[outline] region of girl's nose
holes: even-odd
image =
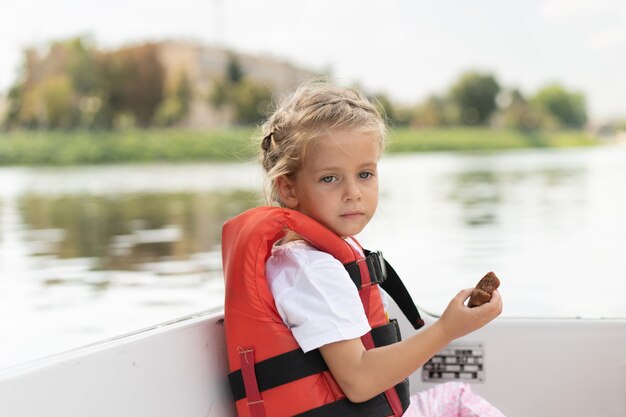
[[[362,196],[361,191],[359,187],[356,182],[357,181],[350,181],[346,183],[346,187],[344,193],[344,200],[347,201],[360,200]]]

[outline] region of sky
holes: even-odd
[[[337,82],[347,84],[357,83],[370,93],[386,93],[396,102],[415,105],[432,94],[444,94],[463,71],[476,70],[494,74],[502,87],[516,87],[529,96],[548,83],[557,82],[586,96],[589,114],[594,120],[626,116],[626,0],[440,0],[432,2],[412,0],[180,0],[174,1],[152,0],[20,0],[3,2],[0,6],[0,93],[5,93],[14,81],[21,61],[23,48],[30,46],[45,46],[49,41],[89,34],[101,48],[112,48],[140,42],[167,39],[187,39],[230,48],[248,53],[272,56],[312,70],[329,71]]]

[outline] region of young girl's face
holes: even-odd
[[[370,135],[340,131],[334,131],[328,136],[315,141],[308,147],[302,168],[296,173],[295,180],[282,177],[277,182],[282,201],[287,207],[301,212],[318,221],[340,236],[344,237],[356,235],[366,226],[376,211],[378,200],[377,162],[379,158],[379,145]]]

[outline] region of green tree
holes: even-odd
[[[98,69],[97,50],[90,40],[78,37],[69,40],[64,43],[67,53],[67,60],[64,66],[66,67],[66,73],[68,73],[76,92],[81,95],[93,95],[99,88]]]
[[[18,127],[20,124],[20,115],[22,107],[23,93],[23,87],[22,83],[18,82],[10,87],[7,97],[8,108],[6,112],[4,120],[2,122],[2,126],[7,129],[12,129]]]
[[[271,89],[264,84],[252,78],[246,76],[242,69],[236,56],[231,53],[223,76],[214,80],[212,90],[208,97],[211,104],[216,108],[229,107],[234,113],[235,123],[242,124],[254,124],[266,117],[269,107],[271,103],[272,93]]]
[[[175,90],[175,94],[178,99],[181,103],[184,115],[188,113],[193,95],[193,89],[190,81],[186,72],[182,72],[180,76],[177,84]]]
[[[9,92],[9,108],[4,125],[11,128],[18,127],[64,128],[83,127],[98,127],[111,128],[118,119],[132,120],[141,126],[149,126],[164,97],[164,70],[160,62],[157,46],[152,44],[130,47],[111,52],[99,52],[88,38],[73,38],[68,40],[51,42],[47,51],[43,53],[33,48],[25,50],[23,70]],[[182,111],[187,108],[190,89],[188,85],[177,93]]]
[[[413,106],[407,105],[397,105],[397,103],[394,107],[394,118],[393,122],[394,126],[399,127],[406,127],[411,124],[414,110]]]
[[[244,75],[243,70],[236,55],[231,53],[229,56],[227,65],[226,72],[227,79],[230,84],[237,84],[243,79]]]
[[[267,116],[267,113],[271,103],[272,92],[268,87],[261,83],[251,79],[244,79],[235,86],[232,97],[232,103],[235,113],[236,122],[240,124],[253,124],[258,122]]]
[[[402,112],[397,109],[388,96],[382,93],[378,93],[370,97],[370,101],[374,103],[377,107],[379,111],[386,119],[389,123],[395,126],[406,124],[408,120],[401,118]]]
[[[177,82],[173,90],[168,92],[165,98],[160,104],[155,117],[155,121],[162,126],[171,126],[180,121],[188,114],[191,100],[192,98],[192,89],[186,72],[182,72],[179,77]]]
[[[101,119],[97,117],[102,115],[100,112],[103,100],[102,72],[100,68],[101,61],[100,57],[101,53],[97,49],[91,39],[84,37],[67,40],[65,43],[68,53],[67,62],[65,63],[66,71],[70,78],[74,89],[78,97],[77,101],[80,118],[76,120],[76,125],[88,128],[101,127]]]
[[[9,111],[4,125],[11,128],[23,127],[60,128],[89,127],[94,105],[98,103],[99,84],[96,52],[90,43],[80,38],[73,38],[68,40],[51,42],[48,49],[44,54],[33,48],[25,49],[24,54],[24,62],[21,72],[9,93]]]
[[[533,97],[531,101],[534,107],[545,114],[554,118],[560,126],[571,128],[581,128],[585,125],[587,121],[586,102],[584,97],[581,93],[569,91],[559,84],[550,84],[539,90]]]
[[[451,102],[457,107],[461,123],[467,125],[479,125],[486,124],[497,107],[496,102],[496,97],[500,91],[500,87],[493,75],[471,71],[463,74],[451,88],[449,94]]]
[[[153,43],[122,49],[111,53],[103,58],[103,75],[105,90],[105,107],[114,118],[126,115],[135,119],[137,124],[142,127],[149,126],[164,96],[164,83],[165,75],[164,70],[159,60],[157,48]]]
[[[419,105],[414,109],[412,117],[412,125],[420,127],[436,127],[446,125],[448,121],[449,106],[445,99],[436,95],[432,95],[423,103]]]
[[[518,89],[514,89],[507,94],[507,106],[502,110],[503,124],[508,127],[523,130],[534,130],[541,127],[542,121],[541,116],[537,110],[533,108],[529,102]]]
[[[79,115],[76,103],[77,97],[71,81],[68,75],[63,74],[47,78],[38,85],[34,93],[38,95],[38,101],[42,103],[42,112],[40,121],[43,127],[54,129],[60,128],[67,129],[74,127],[78,124]]]

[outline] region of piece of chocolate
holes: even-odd
[[[499,288],[500,282],[495,273],[489,272],[478,282],[474,290],[471,295],[468,303],[468,307],[476,307],[490,301],[492,296],[493,291]]]

